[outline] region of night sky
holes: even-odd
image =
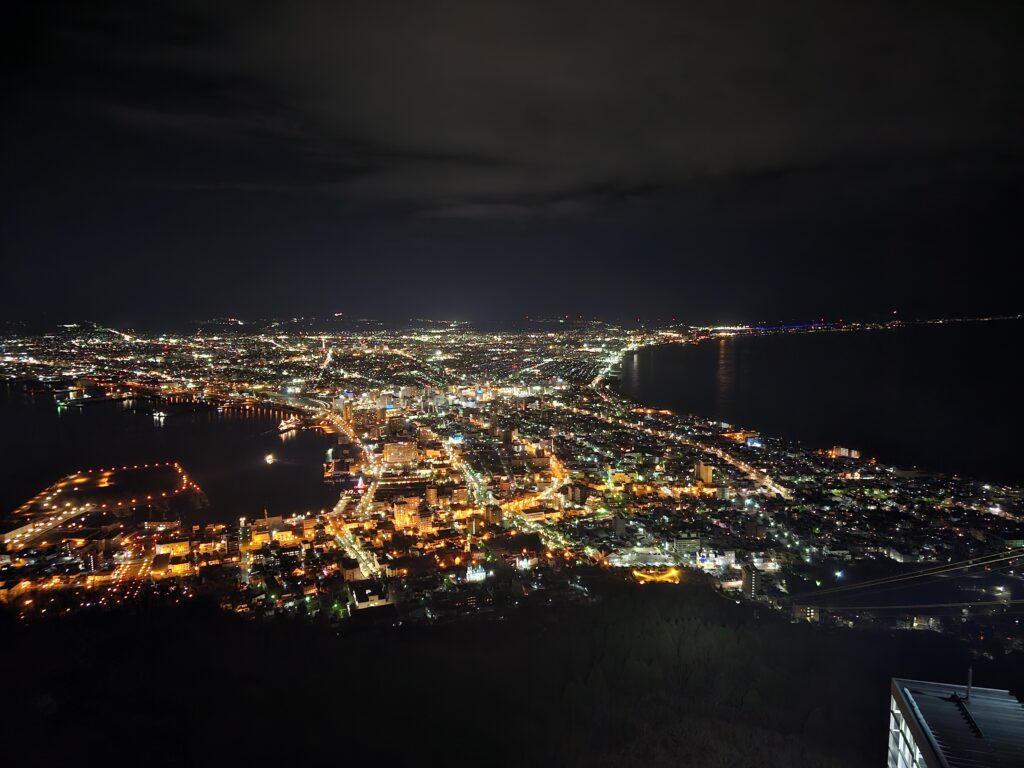
[[[1024,5],[1009,0],[629,2],[251,2],[47,2],[5,3],[0,242],[5,290],[1,318],[40,321],[90,320],[152,327],[212,316],[314,315],[335,313],[395,320],[418,317],[500,320],[569,314],[705,322],[904,316],[1016,313],[1024,310],[1018,275],[1024,233]]]

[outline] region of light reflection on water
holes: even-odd
[[[634,351],[629,355],[629,364],[628,368],[630,379],[630,384],[635,387],[639,386],[640,379],[640,375],[637,364],[639,359],[638,352]]]
[[[731,402],[734,389],[736,369],[735,348],[728,337],[719,338],[716,372],[716,404],[719,413],[724,413]]]

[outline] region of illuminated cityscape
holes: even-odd
[[[446,2],[17,0],[5,7],[0,242],[0,645],[3,766],[565,766],[569,768],[1024,768],[1024,410],[1016,367],[1024,334],[1018,258],[1024,237],[1024,4],[1002,2],[880,3],[450,0]]]
[[[626,574],[642,584],[701,577],[719,590],[800,620],[840,627],[918,628],[951,633],[983,651],[996,642],[1006,651],[1022,650],[1017,571],[1024,560],[1020,488],[889,467],[841,446],[806,449],[744,428],[640,406],[616,392],[623,356],[647,345],[692,343],[722,335],[794,332],[790,329],[704,328],[627,329],[603,323],[559,321],[518,332],[482,332],[456,322],[393,331],[371,324],[344,333],[306,330],[310,322],[226,323],[188,335],[140,335],[92,325],[68,326],[51,335],[6,338],[0,351],[4,378],[30,384],[60,412],[108,403],[149,403],[158,424],[176,407],[266,411],[280,416],[279,434],[311,429],[329,436],[323,459],[323,481],[338,490],[334,507],[274,517],[255,509],[236,523],[204,521],[205,493],[174,456],[161,465],[85,466],[44,489],[9,515],[3,534],[3,601],[24,620],[117,603],[140,591],[193,595],[196,581],[207,583],[225,610],[258,616],[323,614],[341,625],[370,606],[376,623],[432,622],[510,610],[522,600],[585,601],[591,598],[579,575],[596,568]],[[927,601],[915,586],[949,584]],[[848,330],[819,326],[799,332]]]

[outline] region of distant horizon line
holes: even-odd
[[[550,316],[527,316],[517,319],[470,319],[413,317],[401,320],[367,317],[347,316],[342,313],[335,313],[331,315],[238,317],[224,316],[155,324],[118,324],[87,319],[72,321],[0,320],[0,334],[16,326],[55,329],[69,329],[86,326],[113,331],[147,329],[142,331],[151,333],[187,326],[201,326],[207,324],[233,324],[240,328],[257,324],[274,323],[288,324],[326,322],[371,323],[394,328],[411,327],[417,324],[429,324],[472,327],[494,325],[514,326],[521,323],[534,324],[562,324],[595,323],[628,328],[689,328],[697,330],[729,329],[734,330],[752,330],[841,326],[1009,321],[1024,319],[1024,313],[985,315],[904,317],[895,312],[891,315],[871,318],[851,319],[840,318],[834,319],[820,318],[812,320],[789,319],[785,320],[762,320],[754,322],[730,322],[700,323],[669,319],[637,319],[633,321],[578,315]]]

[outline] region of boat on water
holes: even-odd
[[[282,433],[288,432],[297,429],[301,426],[302,422],[300,417],[296,415],[293,415],[281,421],[278,427],[278,431]]]

